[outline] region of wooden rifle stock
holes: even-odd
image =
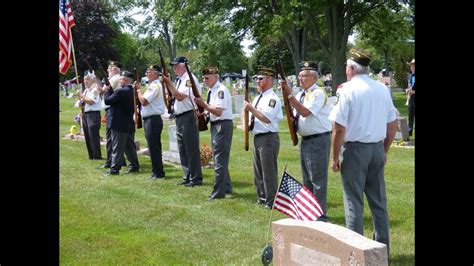
[[[138,94],[137,90],[133,89],[134,91],[134,118],[137,129],[139,129],[143,127],[142,123],[141,110],[141,102],[139,101]],[[137,68],[135,68],[135,79],[137,82],[141,82],[140,81],[139,73]]]
[[[244,111],[244,147],[247,152],[249,149],[249,111]],[[248,73],[246,73],[245,79],[244,100],[250,103],[249,92],[249,80]]]
[[[298,139],[297,134],[293,121],[294,119],[290,105],[288,97],[289,93],[286,93],[286,90],[283,90],[283,95],[285,111],[286,114],[289,131],[293,144],[295,147],[298,143]],[[283,66],[279,58],[277,58],[276,65],[277,70],[279,73],[283,81],[286,82],[286,77],[284,71]]]
[[[103,75],[104,77],[104,79],[105,85],[110,87],[110,88],[110,90],[114,90],[110,86],[110,83],[108,78],[108,74],[103,68],[101,64],[101,62],[97,57],[96,61],[99,68],[99,69]]]
[[[169,114],[173,113],[172,112],[172,105],[174,104],[174,100],[175,100],[171,93],[171,92],[167,86],[164,82],[162,82],[163,88],[163,97],[165,105]],[[162,55],[161,48],[158,48],[159,56],[160,56],[160,60],[162,71],[162,75],[168,77],[170,77],[169,76],[164,59]],[[170,100],[169,102],[166,96],[166,92],[167,92],[170,98]]]
[[[199,131],[206,131],[208,128],[206,120],[203,114],[204,110],[201,106],[197,106],[197,110],[198,127]],[[197,98],[201,98],[201,96],[198,90],[191,72],[188,65],[188,62],[185,62],[185,66],[191,85],[194,97]],[[191,102],[194,99],[190,99]]]

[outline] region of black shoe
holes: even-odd
[[[268,202],[270,203],[265,204],[265,208],[272,209],[273,207],[273,202]]]
[[[409,139],[411,138],[407,138],[403,140],[406,141],[406,142],[411,140]]]
[[[189,182],[183,185],[186,187],[202,186],[200,185],[202,185],[202,181],[198,182]]]
[[[189,180],[185,180],[181,182],[176,184],[177,185],[185,185],[191,182]]]
[[[208,197],[208,200],[211,201],[217,199],[222,199],[226,197],[224,197],[212,196],[212,195]]]
[[[139,173],[139,169],[130,169],[128,170],[123,174]]]
[[[116,172],[108,171],[102,174],[102,176],[119,175],[119,172]]]

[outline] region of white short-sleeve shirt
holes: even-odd
[[[232,107],[232,100],[231,95],[227,88],[221,83],[218,80],[211,89],[210,99],[209,104],[223,109],[222,115],[220,117],[213,115],[215,114],[210,113],[210,121],[227,120],[233,120]]]
[[[281,101],[272,88],[271,88],[263,92],[262,97],[259,102],[256,108],[266,116],[266,117],[272,122],[268,124],[260,121],[256,116],[254,122],[253,134],[265,133],[270,132],[278,132],[278,123],[283,117]],[[252,105],[255,106],[258,99],[258,96],[254,98]]]
[[[100,111],[102,108],[102,101],[99,93],[97,89],[97,85],[94,83],[88,88],[84,91],[84,95],[89,98],[93,100],[95,102],[92,104],[87,104],[86,102],[84,109],[85,112],[94,111]]]
[[[147,100],[149,104],[145,106],[142,105],[141,114],[143,118],[148,117],[154,115],[163,115],[165,107],[164,102],[161,82],[157,79],[152,82],[147,86],[147,90],[143,93],[143,97]]]
[[[176,85],[176,89],[181,93],[186,95],[189,97],[187,97],[181,101],[176,100],[174,103],[174,114],[178,115],[188,111],[191,110],[198,108],[194,102],[194,96],[192,91],[191,82],[187,73],[186,71],[179,79],[179,80]],[[202,90],[197,79],[193,74],[192,76],[199,92],[201,94]]]
[[[306,136],[323,133],[331,131],[332,127],[332,122],[328,118],[330,112],[332,108],[329,102],[326,94],[323,89],[319,88],[316,83],[306,90],[303,102],[303,105],[310,110],[311,114],[307,117],[299,116],[298,127],[298,133],[302,136]],[[302,90],[294,97],[299,101],[304,90]],[[296,115],[296,108],[293,113]]]
[[[346,128],[345,133],[344,141],[356,141],[364,143],[373,143],[381,141],[386,138],[386,125],[396,119],[396,110],[391,99],[389,92],[384,85],[370,78],[367,74],[354,76],[351,80],[344,84],[344,88],[338,91],[339,95],[335,105],[329,116],[329,120],[336,122]]]

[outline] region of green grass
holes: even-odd
[[[260,257],[262,249],[266,244],[270,211],[255,204],[256,198],[252,172],[252,152],[243,150],[243,131],[235,128],[232,144],[230,170],[235,194],[226,199],[209,202],[207,198],[212,191],[213,169],[203,169],[204,185],[200,187],[186,188],[175,184],[181,181],[182,168],[165,163],[166,179],[152,182],[146,178],[152,173],[149,157],[139,156],[142,171],[138,174],[101,177],[102,170],[95,169],[102,161],[88,161],[85,143],[62,139],[68,132],[79,109],[73,107],[75,99],[60,98],[60,259],[62,265],[221,265],[225,264],[246,265],[261,265]],[[391,265],[414,265],[414,150],[396,147],[390,150],[386,171],[386,181],[391,234]],[[301,181],[298,147],[292,146],[284,118],[280,124],[281,147],[279,157],[279,173],[288,162],[287,171]],[[344,214],[340,174],[329,170],[328,211],[332,223],[344,226]],[[365,213],[365,236],[371,238],[373,230],[367,203]],[[403,93],[394,93],[394,100],[400,112],[406,110]],[[168,123],[165,124],[162,136],[163,150],[168,150]],[[135,134],[142,148],[147,146],[142,128]],[[201,143],[210,143],[210,132],[201,132]],[[287,217],[276,210],[273,214],[273,221]],[[105,136],[105,126],[101,127],[101,136]],[[105,147],[102,154],[105,158]]]

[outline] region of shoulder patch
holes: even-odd
[[[274,108],[276,104],[276,100],[274,99],[270,99],[269,104],[270,107]]]
[[[218,94],[218,98],[220,99],[224,99],[224,91],[219,91]]]
[[[190,80],[187,80],[185,86],[190,87],[192,86],[192,84]]]

